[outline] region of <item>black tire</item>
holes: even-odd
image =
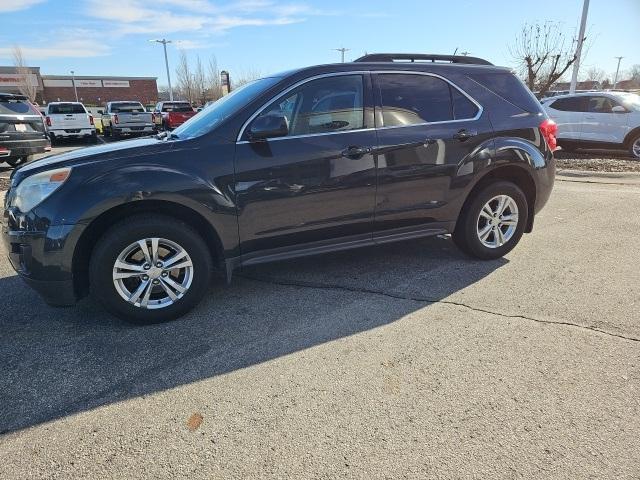
[[[114,130],[110,129],[110,135],[114,140],[118,140],[121,138],[121,134],[119,130]]]
[[[636,134],[629,142],[629,152],[633,158],[640,160],[640,134]],[[637,145],[635,150],[634,145]]]
[[[111,135],[111,131],[110,127],[103,126],[103,136],[106,137],[110,137]]]
[[[141,324],[150,324],[174,320],[187,313],[199,303],[208,289],[212,272],[212,260],[210,252],[201,236],[188,225],[175,218],[161,215],[136,215],[125,219],[111,227],[99,240],[91,256],[89,271],[91,295],[103,305],[106,310],[118,317],[131,322]],[[128,303],[117,291],[112,278],[114,265],[117,258],[128,246],[139,240],[153,237],[159,237],[176,243],[188,253],[193,263],[193,279],[184,296],[180,298],[170,305],[156,309],[148,309]]]
[[[512,182],[504,181],[496,181],[474,194],[465,204],[459,218],[452,236],[455,243],[463,252],[478,259],[489,260],[500,258],[509,252],[516,246],[523,234],[528,221],[528,204],[526,196],[521,189]],[[513,235],[501,246],[493,248],[485,246],[481,241],[478,234],[478,224],[481,211],[486,203],[498,195],[507,195],[515,201],[518,211],[518,221]]]
[[[87,138],[87,142],[90,144],[96,144],[98,141],[97,133],[94,132],[91,136]]]
[[[7,158],[6,157],[5,162],[12,167],[15,167],[22,163],[22,159],[19,157],[10,157],[12,158]]]
[[[58,141],[57,143],[56,136],[53,134],[51,134],[49,135],[51,146],[53,146],[57,145]]]

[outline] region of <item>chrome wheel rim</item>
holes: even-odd
[[[518,223],[518,208],[514,199],[507,195],[498,195],[489,200],[482,208],[478,217],[477,224],[477,234],[480,241],[484,246],[493,249],[498,248],[506,244],[514,235],[516,231]]]
[[[636,158],[640,158],[640,138],[636,139],[632,146],[632,152],[633,154]]]
[[[178,244],[167,239],[154,237],[142,239],[127,246],[118,256],[114,264],[112,276],[114,285],[119,295],[127,302],[136,307],[147,309],[160,309],[172,305],[186,294],[193,280],[193,264],[186,250]]]

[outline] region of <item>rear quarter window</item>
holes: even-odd
[[[501,72],[493,72],[491,73],[470,74],[469,77],[503,99],[512,104],[525,111],[533,113],[537,113],[541,111],[541,106],[539,102],[533,94],[520,79],[511,73]]]
[[[0,114],[12,115],[19,114],[35,114],[27,102],[21,101],[0,101]]]

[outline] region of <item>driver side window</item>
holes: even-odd
[[[286,117],[289,125],[289,136],[316,134],[362,129],[364,125],[363,90],[363,79],[361,75],[345,75],[343,76],[327,77],[311,81],[304,84],[276,100],[266,108],[257,118],[273,115]]]

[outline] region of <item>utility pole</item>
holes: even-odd
[[[74,71],[70,71],[70,72],[72,76],[72,83],[74,91],[75,97],[76,102],[78,102],[78,97],[77,90],[76,86],[75,81]]]
[[[579,32],[577,47],[576,51],[570,88],[570,93],[574,95],[576,88],[578,75],[584,38],[586,26],[586,23],[589,5],[589,0],[584,0],[580,27]]]
[[[168,61],[167,50],[167,44],[172,42],[171,40],[167,40],[163,38],[164,39],[159,39],[149,40],[149,42],[154,42],[162,44],[164,49],[164,54],[165,62],[169,92],[170,101],[173,101],[173,94],[171,85],[169,65]]]
[[[625,57],[620,56],[618,57],[613,57],[616,58],[618,60],[617,67],[616,71],[615,76],[614,82],[613,89],[616,89],[618,81],[618,77],[620,66],[621,60]]]
[[[344,48],[340,48],[334,49],[333,50],[341,52],[341,62],[344,63],[345,61],[345,52],[351,50],[347,48],[342,47]]]

